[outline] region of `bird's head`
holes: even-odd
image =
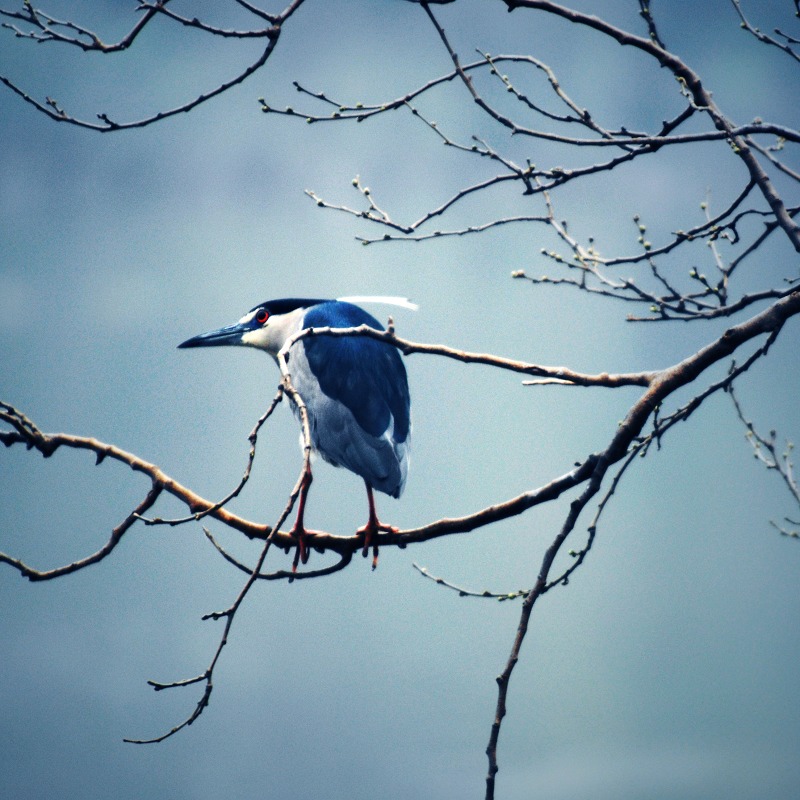
[[[248,346],[257,348],[276,356],[288,338],[299,330],[306,310],[311,307],[328,301],[320,299],[287,298],[267,301],[256,306],[249,311],[236,323],[195,336],[181,343],[178,347],[185,348],[230,345]]]

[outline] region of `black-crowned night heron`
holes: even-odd
[[[364,336],[315,335],[301,338],[288,351],[287,362],[292,384],[307,406],[312,450],[334,466],[343,466],[362,477],[366,485],[369,507],[368,522],[357,532],[364,535],[364,556],[378,531],[397,530],[380,522],[376,512],[373,488],[399,499],[407,477],[410,429],[410,398],[405,367],[396,347]],[[180,344],[181,348],[233,345],[249,346],[265,351],[275,358],[288,340],[300,331],[309,328],[349,328],[365,325],[378,330],[384,329],[374,317],[347,299],[393,303],[411,308],[415,307],[401,298],[353,298],[334,300],[292,298],[267,301],[256,306],[234,324],[196,336]],[[310,532],[304,526],[305,501],[312,477],[310,467],[304,476],[298,501],[297,517],[292,533],[299,539],[293,569],[301,559],[305,564],[308,554],[305,539]],[[373,545],[373,569],[377,562],[377,546]]]

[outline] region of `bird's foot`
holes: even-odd
[[[357,535],[363,536],[362,556],[366,558],[368,554],[371,544],[373,553],[372,570],[376,569],[378,564],[379,548],[377,540],[373,542],[373,538],[381,531],[392,533],[396,533],[400,530],[398,527],[382,523],[376,519],[371,519],[368,523],[356,531]]]
[[[294,558],[292,564],[292,572],[296,574],[299,563],[306,564],[308,561],[310,553],[310,540],[317,536],[321,531],[311,530],[295,525],[290,533],[297,541]]]

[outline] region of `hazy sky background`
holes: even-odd
[[[418,312],[393,311],[401,336],[589,371],[629,371],[666,366],[693,352],[726,325],[631,325],[624,305],[511,280],[511,271],[554,272],[539,250],[556,244],[541,226],[506,226],[487,235],[362,247],[353,237],[380,234],[352,217],[318,209],[303,189],[356,208],[356,174],[396,220],[413,220],[468,183],[496,174],[497,166],[444,146],[403,110],[363,124],[315,125],[260,113],[257,97],[277,107],[315,108],[292,88],[292,80],[342,101],[385,102],[452,68],[422,9],[398,0],[310,0],[291,20],[265,70],[211,104],[144,130],[102,135],[54,123],[0,86],[0,398],[17,405],[44,430],[95,436],[140,455],[207,497],[220,498],[236,483],[247,461],[247,435],[277,388],[278,372],[264,355],[244,349],[177,351],[188,336],[234,321],[261,300],[286,296],[405,295],[421,304]],[[134,747],[121,739],[158,735],[186,717],[199,697],[197,686],[155,694],[145,680],[175,681],[204,671],[222,629],[200,616],[229,605],[245,580],[207,544],[200,526],[131,529],[110,559],[74,575],[38,585],[0,567],[0,798],[338,799],[482,798],[496,686],[516,629],[520,605],[462,598],[419,577],[412,560],[466,588],[508,591],[531,586],[572,495],[556,503],[473,534],[383,553],[376,573],[362,560],[326,580],[256,586],[242,608],[217,671],[211,704],[197,723],[162,745]],[[511,688],[499,753],[498,798],[615,799],[796,798],[800,779],[798,543],[779,537],[768,521],[794,512],[785,489],[754,460],[727,397],[715,397],[628,473],[603,518],[593,552],[567,588],[551,592],[538,605]],[[411,472],[403,499],[378,498],[382,518],[403,528],[470,512],[543,484],[606,443],[638,391],[522,386],[519,376],[417,355],[407,359],[414,416]],[[260,43],[211,40],[163,19],[123,54],[106,57],[22,41],[0,30],[0,73],[81,117],[140,118],[208,91],[257,58]],[[652,130],[682,106],[673,79],[631,52],[564,23],[483,0],[461,0],[436,11],[465,61],[476,51],[531,54],[553,66],[566,91],[608,125]],[[47,461],[18,447],[0,452],[0,549],[42,569],[66,563],[97,549],[147,490],[147,483],[111,462],[95,468],[90,454],[61,452]],[[607,254],[636,252],[635,212],[655,244],[702,221],[701,201],[721,210],[741,187],[742,166],[722,146],[702,146],[693,154],[665,151],[646,164],[572,186],[556,197],[556,214]],[[722,109],[742,123],[756,116],[799,127],[797,64],[742,33],[730,2],[653,2],[665,42],[703,76]],[[797,322],[792,320],[769,357],[741,382],[740,399],[761,429],[799,437]],[[251,482],[231,507],[244,516],[272,523],[281,511],[301,464],[295,419],[282,407],[263,432]],[[590,162],[598,156],[514,139],[482,117],[456,82],[418,102],[459,143],[477,134],[511,157],[547,166]],[[307,524],[346,534],[367,518],[362,484],[351,474],[320,465],[309,501]],[[507,214],[542,213],[541,200],[521,197],[516,187],[478,196],[435,226],[450,229]],[[135,3],[55,2],[44,8],[117,39],[133,24]],[[741,288],[766,288],[797,272],[797,255],[777,241],[741,273]],[[800,34],[791,2],[743,2],[760,26]],[[635,0],[573,3],[643,35]],[[243,12],[175,1],[174,8],[236,26]],[[553,108],[540,76],[516,68],[513,80]],[[214,523],[209,526],[241,558],[254,558],[257,549]],[[711,270],[700,247],[669,262],[681,277],[694,265]],[[290,557],[270,553],[268,566],[286,567]],[[182,510],[167,500],[157,510],[166,517]]]

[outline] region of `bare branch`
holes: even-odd
[[[119,122],[113,119],[106,113],[98,113],[99,123],[80,119],[67,112],[55,99],[48,97],[43,103],[32,97],[8,77],[0,75],[0,81],[26,102],[55,121],[62,122],[102,133],[135,128],[141,128],[179,114],[188,112],[245,81],[265,64],[276,47],[283,25],[305,0],[293,0],[284,11],[276,15],[258,14],[271,23],[271,27],[259,30],[252,34],[270,40],[257,60],[217,87],[177,106],[135,121]],[[228,32],[188,21],[166,9],[165,1],[144,4],[145,14],[127,36],[114,45],[104,45],[96,34],[73,23],[57,21],[27,5],[24,12],[14,12],[0,11],[7,16],[27,19],[35,23],[41,32],[32,38],[43,37],[76,45],[85,50],[99,50],[105,54],[129,48],[143,28],[157,13],[218,35],[238,36],[237,32]],[[78,35],[74,36],[59,33],[59,26]],[[243,4],[255,14],[257,10],[249,4]]]
[[[552,378],[578,386],[593,386],[609,388],[618,388],[622,386],[647,386],[657,376],[656,372],[623,373],[615,374],[604,373],[593,375],[577,372],[565,367],[550,367],[518,361],[488,354],[464,351],[442,345],[417,343],[397,336],[392,330],[380,331],[365,325],[353,328],[337,328],[321,327],[304,329],[294,336],[292,342],[308,337],[321,336],[345,336],[362,335],[396,346],[405,356],[417,353],[442,356],[466,363],[477,363],[524,374]]]
[[[661,371],[613,375],[605,374],[590,376],[563,368],[547,368],[483,354],[470,353],[436,345],[422,345],[398,338],[393,331],[379,331],[363,326],[351,329],[310,328],[300,332],[287,343],[287,349],[302,338],[323,335],[336,336],[365,335],[391,344],[406,353],[423,353],[441,355],[468,363],[480,363],[577,385],[611,388],[626,386],[645,386],[646,392],[628,413],[634,416],[660,404],[661,400],[677,388],[691,382],[706,369],[756,336],[778,330],[786,319],[800,312],[800,293],[796,290],[745,322],[728,329],[722,337],[675,366]],[[100,461],[110,457],[151,478],[154,494],[151,501],[136,508],[123,524],[123,532],[153,504],[161,492],[165,491],[184,503],[195,513],[203,512],[252,538],[259,538],[286,548],[296,543],[292,535],[241,518],[205,499],[175,481],[154,465],[116,447],[93,439],[62,434],[43,434],[23,415],[4,402],[0,419],[10,424],[14,431],[0,431],[0,442],[8,446],[21,442],[49,457],[61,446],[93,451]],[[561,495],[565,491],[584,482],[594,473],[599,455],[590,456],[571,471],[536,489],[464,517],[442,519],[420,527],[396,532],[384,531],[377,536],[380,545],[406,546],[446,535],[467,532],[518,514]],[[359,547],[358,537],[343,537],[320,533],[314,539],[314,548],[342,553]],[[284,389],[298,406],[306,440],[303,473],[310,450],[307,413],[301,399],[293,389],[284,363]],[[610,447],[616,461],[622,456],[638,430],[631,434],[626,445],[620,444],[621,426]],[[56,574],[73,571],[99,559],[92,557],[60,569]],[[299,491],[299,479],[282,519],[289,513]],[[4,556],[2,560],[20,569],[12,557]],[[630,430],[644,423],[643,417]]]
[[[580,25],[596,30],[623,45],[631,46],[655,58],[662,67],[669,69],[685,87],[694,104],[709,116],[717,129],[726,135],[734,152],[742,161],[775,215],[776,220],[792,243],[796,251],[800,252],[800,228],[795,224],[769,178],[747,144],[744,134],[737,132],[736,126],[721,112],[704,86],[699,76],[678,57],[651,40],[642,38],[621,29],[600,18],[570,9],[549,0],[504,0],[510,11],[520,8],[543,11]]]
[[[645,21],[647,25],[650,38],[663,49],[667,49],[657,30],[655,22],[653,18],[649,0],[639,0],[640,14]]]
[[[523,597],[528,593],[524,590],[520,590],[498,594],[487,590],[477,591],[468,590],[450,583],[442,578],[431,575],[427,568],[419,566],[416,562],[412,562],[412,566],[422,575],[437,584],[456,591],[462,597],[474,597],[495,599],[499,601],[509,600]]]
[[[210,25],[195,17],[189,18],[176,13],[160,2],[153,3],[145,2],[140,2],[140,7],[157,11],[167,17],[187,27],[193,28],[219,37],[244,39],[249,38],[261,38],[271,36],[272,26],[281,22],[280,16],[262,13],[257,14],[268,23],[268,27],[255,28],[248,30],[240,30],[226,29]],[[250,8],[254,13],[256,9]]]
[[[64,447],[94,452],[97,465],[109,458],[124,464],[134,471],[146,475],[153,484],[174,497],[185,505],[193,512],[202,512],[216,505],[176,481],[155,465],[115,446],[92,438],[59,433],[45,435],[19,412],[7,403],[0,403],[0,420],[9,423],[15,431],[0,431],[0,443],[6,445],[23,444],[29,449],[36,449],[46,458],[52,456],[59,448]],[[268,526],[250,522],[223,508],[215,510],[209,515],[252,539],[264,539],[270,534]],[[143,509],[135,513],[143,514],[148,509]]]
[[[790,443],[781,453],[774,433],[758,434],[733,393],[733,383],[766,355],[790,318],[800,314],[799,276],[783,276],[783,284],[735,292],[731,279],[777,230],[800,252],[797,201],[776,188],[800,183],[793,161],[800,132],[775,120],[736,124],[716,105],[710,89],[682,58],[667,49],[649,3],[638,0],[647,36],[632,34],[604,20],[547,0],[503,0],[509,11],[522,9],[549,14],[638,52],[674,76],[678,90],[660,120],[643,131],[608,123],[596,109],[585,108],[565,90],[552,68],[530,55],[482,55],[478,61],[463,64],[431,1],[418,2],[454,68],[387,103],[337,103],[329,94],[293,85],[314,113],[272,108],[260,99],[263,112],[316,122],[365,121],[394,109],[409,114],[440,142],[483,168],[437,204],[400,222],[356,176],[357,208],[328,202],[310,190],[306,192],[320,207],[334,209],[380,227],[376,238],[356,237],[362,244],[461,236],[524,222],[546,227],[557,248],[543,248],[541,255],[557,266],[555,276],[530,277],[524,269],[511,274],[536,285],[558,285],[635,305],[634,322],[729,318],[759,304],[760,310],[671,367],[638,372],[592,374],[398,338],[394,330],[316,328],[298,332],[277,356],[282,380],[272,403],[253,428],[245,469],[235,487],[219,500],[207,500],[139,457],[89,437],[42,433],[30,419],[9,404],[0,404],[0,440],[7,448],[18,443],[48,458],[63,447],[94,452],[98,464],[108,457],[147,477],[150,489],[96,552],[54,569],[38,570],[10,555],[0,554],[0,560],[30,580],[49,580],[80,570],[109,556],[133,523],[177,525],[209,518],[262,543],[254,563],[237,558],[205,527],[204,534],[225,561],[246,576],[232,604],[202,617],[224,623],[208,666],[197,675],[169,682],[148,681],[156,691],[200,684],[200,696],[182,722],[154,738],[127,740],[138,743],[161,742],[193,723],[209,705],[215,671],[239,609],[256,582],[326,577],[347,567],[363,543],[358,535],[336,536],[321,530],[299,541],[301,526],[282,530],[310,481],[311,429],[305,402],[293,387],[288,350],[303,338],[318,336],[366,336],[395,347],[405,355],[433,355],[523,375],[526,386],[639,387],[622,422],[610,427],[604,448],[565,461],[571,467],[537,487],[464,515],[423,522],[407,530],[382,529],[374,538],[376,546],[405,546],[475,531],[571,493],[568,508],[527,588],[507,593],[468,590],[413,564],[424,577],[463,596],[523,600],[514,640],[498,684],[497,705],[487,748],[486,798],[494,798],[498,740],[506,710],[509,688],[538,598],[557,586],[565,586],[595,547],[600,520],[630,466],[719,391],[728,391],[758,460],[778,473],[800,507]],[[644,220],[634,217],[636,243],[629,255],[603,254],[595,238],[577,234],[555,212],[556,189],[633,164],[665,147],[683,147],[703,142],[717,144],[745,167],[746,174],[714,214],[702,203],[703,217],[649,238]],[[287,21],[305,0],[293,0],[279,15],[266,12],[248,0],[232,1],[254,17],[253,26],[227,27],[179,13],[164,0],[142,0],[136,24],[118,42],[107,44],[90,27],[51,16],[26,2],[20,11],[0,11],[4,27],[20,38],[42,43],[53,42],[105,54],[127,50],[155,17],[224,40],[260,39],[264,48],[257,60],[211,91],[181,105],[136,121],[118,122],[101,113],[98,121],[79,120],[54,98],[34,99],[7,76],[0,81],[50,119],[102,132],[142,127],[190,110],[246,80],[267,62]],[[259,432],[285,394],[301,423],[303,457],[293,489],[272,526],[240,518],[226,509],[250,481]],[[452,82],[507,138],[534,145],[537,155],[548,141],[580,159],[543,167],[489,143],[490,138],[450,131],[423,111],[434,92]],[[433,229],[467,199],[497,188],[510,188],[535,204],[510,215]],[[748,35],[800,62],[797,38],[784,33],[764,34],[745,17],[740,0],[731,1]],[[187,515],[168,519],[148,515],[165,492],[187,508]],[[317,569],[296,570],[305,547],[337,554]],[[273,544],[287,552],[296,547],[292,570],[264,566]],[[788,518],[771,524],[784,535],[800,539],[800,522]],[[730,370],[720,379],[705,378],[709,369],[731,360]],[[703,267],[690,259],[692,243],[704,246]],[[533,89],[516,79],[533,76]],[[593,152],[598,163],[584,163]]]
[[[69,21],[56,19],[43,10],[34,8],[30,2],[23,2],[21,11],[0,10],[0,16],[16,19],[33,24],[33,30],[26,32],[14,25],[3,22],[2,27],[12,30],[18,38],[28,38],[39,43],[48,42],[57,42],[75,46],[85,51],[98,51],[104,53],[111,53],[123,51],[129,48],[146,26],[166,4],[170,0],[163,0],[146,7],[146,11],[128,33],[117,42],[109,44],[105,43],[97,33],[81,25]]]
[[[776,430],[772,430],[765,436],[757,431],[752,421],[746,417],[734,389],[733,382],[727,388],[737,416],[747,432],[746,437],[752,448],[754,457],[762,463],[768,470],[776,472],[791,495],[796,505],[800,508],[800,491],[794,471],[794,464],[792,458],[794,447],[793,443],[787,440],[780,454],[778,449]],[[770,524],[782,534],[791,538],[800,538],[800,533],[795,530],[790,530],[770,520]],[[796,526],[800,524],[785,516],[785,522]]]
[[[740,0],[731,0],[733,6],[741,21],[741,27],[762,43],[775,47],[787,54],[796,61],[800,62],[800,54],[793,49],[789,43],[800,44],[796,40],[777,31],[778,34],[784,38],[784,42],[779,41],[762,32],[759,28],[752,25],[742,11]]]
[[[498,219],[479,225],[472,225],[462,229],[454,230],[437,230],[428,234],[399,236],[390,234],[386,234],[377,238],[370,238],[359,236],[355,237],[357,241],[364,245],[390,241],[425,241],[430,239],[456,237],[485,232],[490,229],[516,223],[544,223],[549,224],[548,218],[541,216],[516,216]],[[347,210],[342,207],[327,205],[326,207],[342,210]]]
[[[28,578],[31,582],[50,580],[72,573],[99,562],[111,554],[124,535],[136,521],[139,517],[153,506],[163,490],[160,486],[154,484],[140,503],[125,518],[120,524],[113,529],[107,542],[98,550],[92,554],[60,567],[47,570],[38,570],[26,564],[20,560],[0,552],[0,563],[6,563],[18,570],[22,576]],[[0,414],[0,419],[5,419],[5,415]]]
[[[203,712],[208,705],[213,688],[213,676],[216,665],[226,645],[237,612],[248,593],[260,575],[270,547],[277,537],[277,533],[289,515],[299,494],[303,478],[303,470],[278,520],[265,540],[258,559],[234,602],[225,610],[204,615],[203,620],[215,620],[224,619],[224,628],[215,652],[206,670],[199,676],[170,683],[149,682],[156,691],[171,688],[175,688],[201,682],[205,684],[203,693],[191,713],[179,724],[160,735],[146,739],[125,739],[126,743],[139,744],[154,744],[166,740],[194,722]],[[294,391],[288,381],[284,385],[284,390],[291,396]],[[307,469],[308,452],[303,469]]]
[[[800,173],[790,168],[782,161],[775,157],[773,153],[777,150],[783,148],[785,141],[782,137],[779,138],[778,144],[772,147],[765,147],[756,142],[752,137],[747,137],[748,144],[759,152],[765,157],[779,170],[785,175],[800,183]]]
[[[270,573],[258,572],[256,577],[261,580],[286,580],[290,582],[296,580],[319,577],[337,572],[344,568],[350,563],[355,549],[341,551],[339,555],[339,560],[331,566],[314,570],[302,571],[294,571],[280,570]],[[253,573],[253,569],[247,566],[226,551],[207,528],[203,528],[206,537],[225,560],[247,575]],[[314,547],[313,538],[310,545]],[[322,548],[316,548],[323,552],[325,552]]]
[[[665,370],[654,379],[647,390],[632,406],[606,449],[593,458],[591,471],[581,495],[570,504],[570,509],[560,531],[546,551],[535,584],[523,602],[518,628],[505,669],[498,678],[498,699],[487,750],[489,768],[486,780],[486,800],[494,798],[495,780],[498,769],[497,756],[497,743],[506,709],[507,695],[510,678],[519,659],[522,644],[527,634],[530,616],[537,600],[552,584],[548,582],[549,574],[556,556],[576,525],[582,511],[599,491],[606,473],[613,464],[631,455],[629,449],[653,411],[669,396],[681,386],[691,382],[713,364],[730,355],[745,342],[758,335],[767,334],[767,349],[790,316],[800,313],[800,292],[795,292],[791,297],[777,302],[769,308],[741,325],[728,329],[720,338],[678,364]],[[686,412],[690,413],[699,406],[700,400]]]
[[[283,398],[283,387],[279,387],[277,392],[271,404],[259,419],[248,437],[250,447],[247,463],[242,477],[235,488],[221,500],[201,511],[196,512],[192,515],[174,519],[148,518],[140,516],[145,525],[157,525],[162,524],[174,526],[199,520],[223,508],[231,500],[239,495],[249,479],[256,454],[256,447],[259,430],[274,411]]]

